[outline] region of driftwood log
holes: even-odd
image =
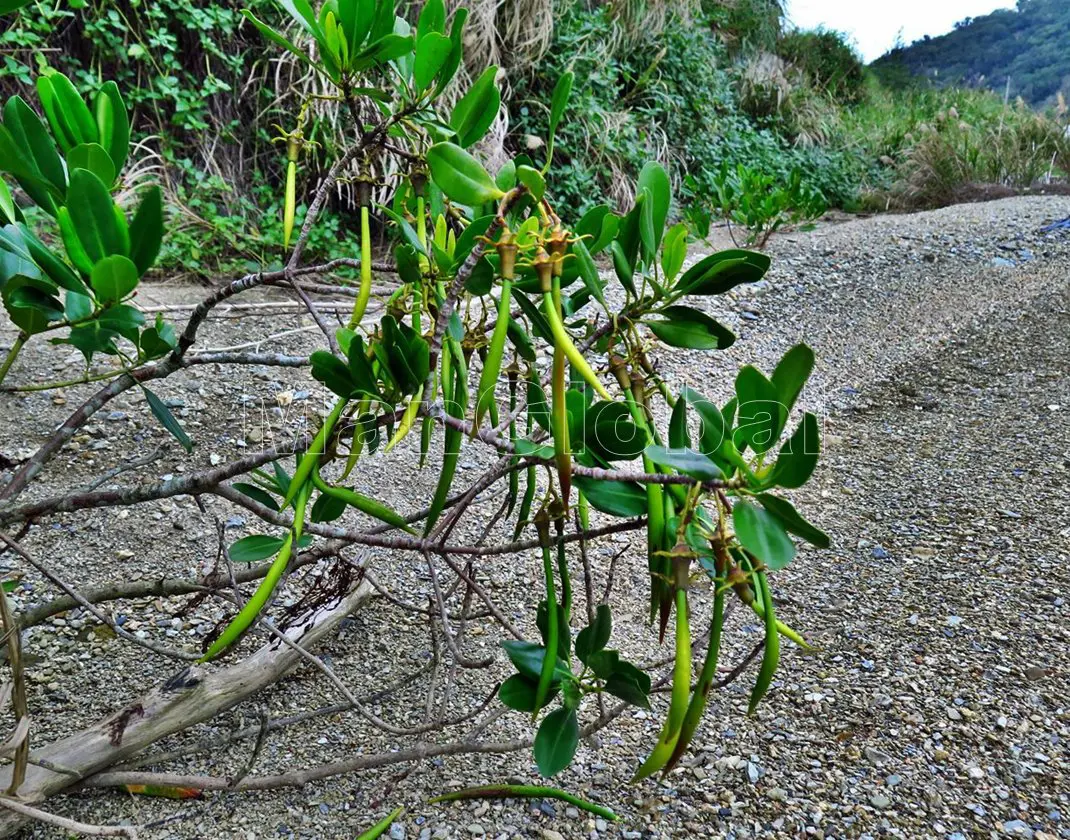
[[[32,752],[24,783],[19,788],[19,800],[28,803],[40,803],[91,776],[132,756],[161,739],[208,720],[250,698],[281,679],[303,659],[300,651],[273,638],[244,660],[230,666],[198,665],[187,667],[114,714],[85,729]],[[363,580],[348,592],[292,619],[287,628],[280,628],[293,643],[306,651],[337,630],[342,621],[368,601],[375,590]],[[12,811],[0,811],[0,837],[12,836],[28,819]],[[0,790],[10,785],[12,766],[0,767]]]

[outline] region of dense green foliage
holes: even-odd
[[[833,100],[845,104],[855,104],[864,97],[865,89],[864,66],[860,57],[848,43],[845,35],[829,30],[793,31],[783,36],[778,45],[777,52],[786,60],[807,75],[808,79],[814,86],[828,94]]]
[[[744,166],[780,188],[798,171],[804,192],[831,207],[926,205],[954,200],[954,185],[985,179],[1017,187],[1065,167],[1057,122],[1041,123],[993,98],[957,91],[889,97],[884,87],[867,80],[858,57],[839,33],[786,31],[779,0],[707,0],[696,7],[565,3],[553,8],[552,27],[535,34],[537,15],[490,19],[516,35],[494,35],[509,83],[504,93],[508,132],[485,150],[493,160],[524,151],[546,134],[550,91],[562,73],[572,70],[584,81],[573,94],[578,107],[560,128],[554,163],[567,173],[559,200],[581,213],[606,199],[625,208],[642,165],[652,157],[667,167],[678,193],[673,217],[699,220],[734,215],[718,204],[718,172]],[[86,94],[105,76],[122,83],[134,110],[134,166],[124,173],[126,190],[153,171],[160,172],[173,226],[159,262],[168,271],[210,276],[222,269],[272,261],[282,228],[281,190],[286,164],[277,127],[292,120],[293,105],[325,90],[321,82],[294,56],[269,57],[241,7],[272,24],[282,20],[269,1],[120,3],[61,4],[20,16],[0,33],[0,93],[10,94],[48,65],[64,73]],[[308,112],[296,193],[308,194],[337,150],[332,145],[340,108],[321,98]],[[1052,2],[1032,0],[1019,11],[993,14],[930,44],[958,44],[978,29],[1002,39],[1008,25],[1046,38],[1065,13]],[[333,242],[353,240],[358,223],[351,189],[341,188],[331,200],[339,212],[317,230],[308,247],[313,256],[327,253]],[[952,106],[969,127],[963,142],[921,141],[932,128],[946,129]],[[891,55],[877,64],[881,77],[893,83],[911,70]],[[896,54],[901,57],[936,50],[924,43]],[[930,173],[940,173],[935,189],[920,183]],[[755,206],[768,203],[767,191],[755,196]],[[1060,62],[1044,60],[1049,75]],[[987,61],[1002,52],[984,49]]]
[[[1063,0],[1018,0],[1017,9],[999,9],[988,15],[962,20],[951,33],[934,38],[928,37],[891,51],[871,65],[883,81],[897,86],[920,80],[943,86],[962,83],[996,90],[1002,93],[1006,90],[1034,105],[1053,104],[1059,93],[1067,95],[1070,76],[1070,53],[1067,49],[1067,35],[1070,31],[1070,5]]]

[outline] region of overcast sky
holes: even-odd
[[[880,2],[866,2],[862,0],[788,0],[788,15],[790,20],[801,28],[809,29],[820,25],[848,33],[854,40],[867,62],[874,60],[893,46],[900,31],[906,44],[927,34],[934,36],[950,31],[956,22],[970,16],[981,16],[999,8],[1014,8],[1014,0],[895,0]]]

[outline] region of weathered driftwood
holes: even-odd
[[[79,732],[32,751],[26,777],[18,792],[20,801],[40,803],[89,776],[130,757],[163,738],[207,720],[249,698],[277,681],[301,661],[301,653],[274,638],[246,659],[225,667],[198,665],[187,667],[111,716]],[[284,630],[290,639],[307,650],[336,629],[344,619],[369,600],[375,590],[363,581],[353,589],[292,620]],[[0,837],[12,836],[27,819],[11,810],[0,812]],[[0,768],[0,790],[10,785],[11,765]]]

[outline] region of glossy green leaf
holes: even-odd
[[[9,224],[14,224],[20,219],[13,197],[7,184],[3,179],[0,179],[0,227]]]
[[[515,674],[503,682],[499,688],[498,695],[501,702],[507,707],[521,712],[532,713],[536,711],[535,705],[537,686],[537,681],[519,674]],[[548,694],[544,706],[550,702],[558,693],[558,688],[552,687]]]
[[[674,469],[680,473],[705,481],[723,479],[723,474],[719,467],[705,455],[691,449],[668,448],[658,445],[649,445],[645,451],[645,455],[656,464]]]
[[[516,168],[516,176],[519,182],[525,186],[534,199],[541,200],[545,193],[546,184],[542,173],[532,167],[525,165],[521,165]]]
[[[771,263],[770,256],[756,252],[741,250],[727,250],[702,258],[684,273],[674,288],[675,292],[681,295],[693,295],[706,296],[723,294],[739,284],[756,282],[762,278],[768,270]]]
[[[757,499],[767,511],[779,520],[786,530],[805,540],[816,547],[826,550],[830,545],[830,539],[828,535],[802,517],[791,503],[786,500],[768,493],[758,494]]]
[[[259,486],[254,484],[242,482],[238,482],[232,485],[234,489],[272,510],[279,511],[280,509],[279,501],[267,491]]]
[[[771,483],[787,488],[797,488],[803,486],[810,478],[818,462],[820,451],[820,434],[818,420],[812,413],[806,413],[800,425],[780,451],[770,479]]]
[[[652,253],[657,250],[662,240],[671,203],[671,184],[668,174],[660,164],[654,161],[649,161],[644,166],[639,175],[637,186],[637,192],[645,192],[650,196],[649,211],[649,217],[652,228],[652,244],[648,246],[648,250]]]
[[[692,389],[685,387],[681,393],[681,397],[698,413],[701,423],[700,434],[701,448],[702,452],[708,455],[719,450],[724,442],[726,430],[724,416],[717,405]]]
[[[130,226],[130,256],[136,267],[140,276],[144,275],[154,264],[161,247],[164,231],[162,192],[158,186],[153,185],[145,192]]]
[[[455,202],[472,207],[502,198],[504,194],[495,184],[481,164],[461,147],[451,143],[437,143],[429,149],[426,156],[433,180],[448,198]]]
[[[795,546],[781,520],[764,508],[743,500],[737,500],[733,508],[733,524],[737,538],[743,547],[772,570],[782,569],[790,563],[796,552]]]
[[[104,303],[121,301],[137,287],[139,280],[138,270],[134,263],[127,257],[119,255],[111,255],[100,260],[94,265],[90,278],[90,283],[98,300]]]
[[[786,413],[775,385],[753,366],[748,365],[741,369],[736,379],[737,413],[737,425],[732,438],[739,449],[749,446],[757,453],[763,453],[775,446],[779,439]]]
[[[0,15],[13,12],[28,4],[31,0],[0,0]]]
[[[735,334],[711,317],[697,309],[680,305],[672,305],[664,308],[657,313],[663,320],[647,320],[643,322],[662,342],[670,346],[689,349],[728,349],[736,340]]]
[[[99,139],[98,128],[91,112],[83,99],[69,79],[61,73],[53,71],[46,76],[51,88],[51,103],[64,127],[64,134],[71,139],[68,145],[60,144],[65,154],[72,147],[82,143],[96,143]],[[42,104],[52,122],[52,115],[48,114],[48,108],[42,99]]]
[[[149,389],[141,386],[153,414],[164,427],[180,444],[187,452],[191,452],[193,448],[193,442],[163,401]]]
[[[534,742],[534,756],[541,775],[547,778],[554,776],[570,764],[575,754],[579,740],[579,727],[575,711],[563,707],[548,713],[541,723]]]
[[[469,13],[467,8],[463,7],[454,10],[450,33],[452,48],[450,53],[440,72],[438,82],[435,88],[434,97],[441,93],[451,81],[459,68],[463,52],[463,46],[462,39],[464,26]]]
[[[594,622],[578,632],[575,643],[575,653],[580,660],[586,663],[591,655],[604,649],[608,643],[612,632],[612,621],[611,610],[608,604],[603,603],[597,606]]]
[[[605,308],[607,305],[603,289],[604,284],[596,265],[588,249],[582,240],[577,240],[571,245],[572,253],[575,257],[579,275],[589,293]]]
[[[552,94],[549,118],[549,134],[553,136],[567,107],[574,81],[574,74],[570,71],[561,75],[556,83]]]
[[[545,648],[541,645],[530,642],[517,640],[508,640],[501,643],[513,665],[521,675],[537,681],[540,676],[545,655]],[[553,684],[558,684],[562,676],[568,673],[568,668],[564,661],[558,658],[554,671]]]
[[[813,370],[815,361],[813,351],[805,344],[798,344],[788,350],[778,363],[772,375],[771,379],[777,389],[786,412],[790,412]]]
[[[34,281],[28,278],[16,277],[9,281],[3,288],[3,300],[9,316],[14,324],[27,334],[34,335],[44,331],[50,323],[61,320],[64,316],[63,304],[47,290],[41,287],[40,281]]]
[[[422,36],[417,43],[413,68],[413,77],[416,91],[422,91],[431,85],[447,60],[452,48],[452,41],[446,36],[437,32],[431,32]]]
[[[691,441],[687,416],[687,400],[677,399],[670,416],[669,431],[669,446],[674,449],[691,449]]]
[[[118,87],[114,81],[107,81],[101,86],[95,101],[95,117],[98,128],[99,143],[108,153],[117,175],[122,172],[128,155],[130,136],[129,116],[125,104]]]
[[[30,106],[20,97],[16,95],[8,99],[3,109],[4,125],[20,151],[22,159],[32,165],[32,173],[48,183],[56,197],[62,198],[66,189],[67,179],[62,162],[55,145],[44,124]],[[18,175],[18,164],[12,167],[13,160],[0,161],[0,168]]]
[[[451,114],[450,126],[456,133],[458,146],[466,148],[476,143],[484,136],[498,114],[501,102],[500,93],[495,83],[498,67],[491,65],[479,76],[461,99],[456,103]],[[449,192],[443,187],[444,192]]]
[[[642,485],[632,482],[598,480],[583,476],[574,476],[573,483],[586,497],[591,506],[604,513],[619,517],[637,517],[647,514],[647,495]]]
[[[671,285],[681,270],[687,254],[687,244],[688,228],[683,222],[673,226],[667,231],[663,241],[661,263],[664,276],[665,285]]]
[[[284,539],[265,535],[252,535],[240,539],[231,544],[228,550],[229,557],[233,562],[244,563],[252,563],[272,557],[280,550],[284,543]]]
[[[116,206],[107,188],[99,178],[88,170],[76,169],[70,175],[66,206],[79,241],[87,256],[94,264],[111,255],[126,255],[129,251],[129,234],[125,222],[116,211]]]
[[[606,692],[632,705],[646,709],[650,709],[648,693],[643,691],[642,686],[638,680],[630,673],[617,672],[612,674],[606,682],[605,687]]]
[[[321,70],[305,51],[296,46],[293,42],[283,36],[258,18],[247,9],[243,9],[241,14],[258,29],[265,38],[296,56],[301,62],[310,67]]]
[[[49,279],[58,286],[72,292],[83,294],[88,294],[85,284],[61,259],[46,246],[24,225],[19,225],[19,229],[22,234],[23,242],[33,261]]]
[[[110,155],[99,143],[89,143],[76,146],[68,150],[66,158],[69,171],[80,168],[90,171],[95,175],[106,185],[110,185],[115,181],[116,171]]]

